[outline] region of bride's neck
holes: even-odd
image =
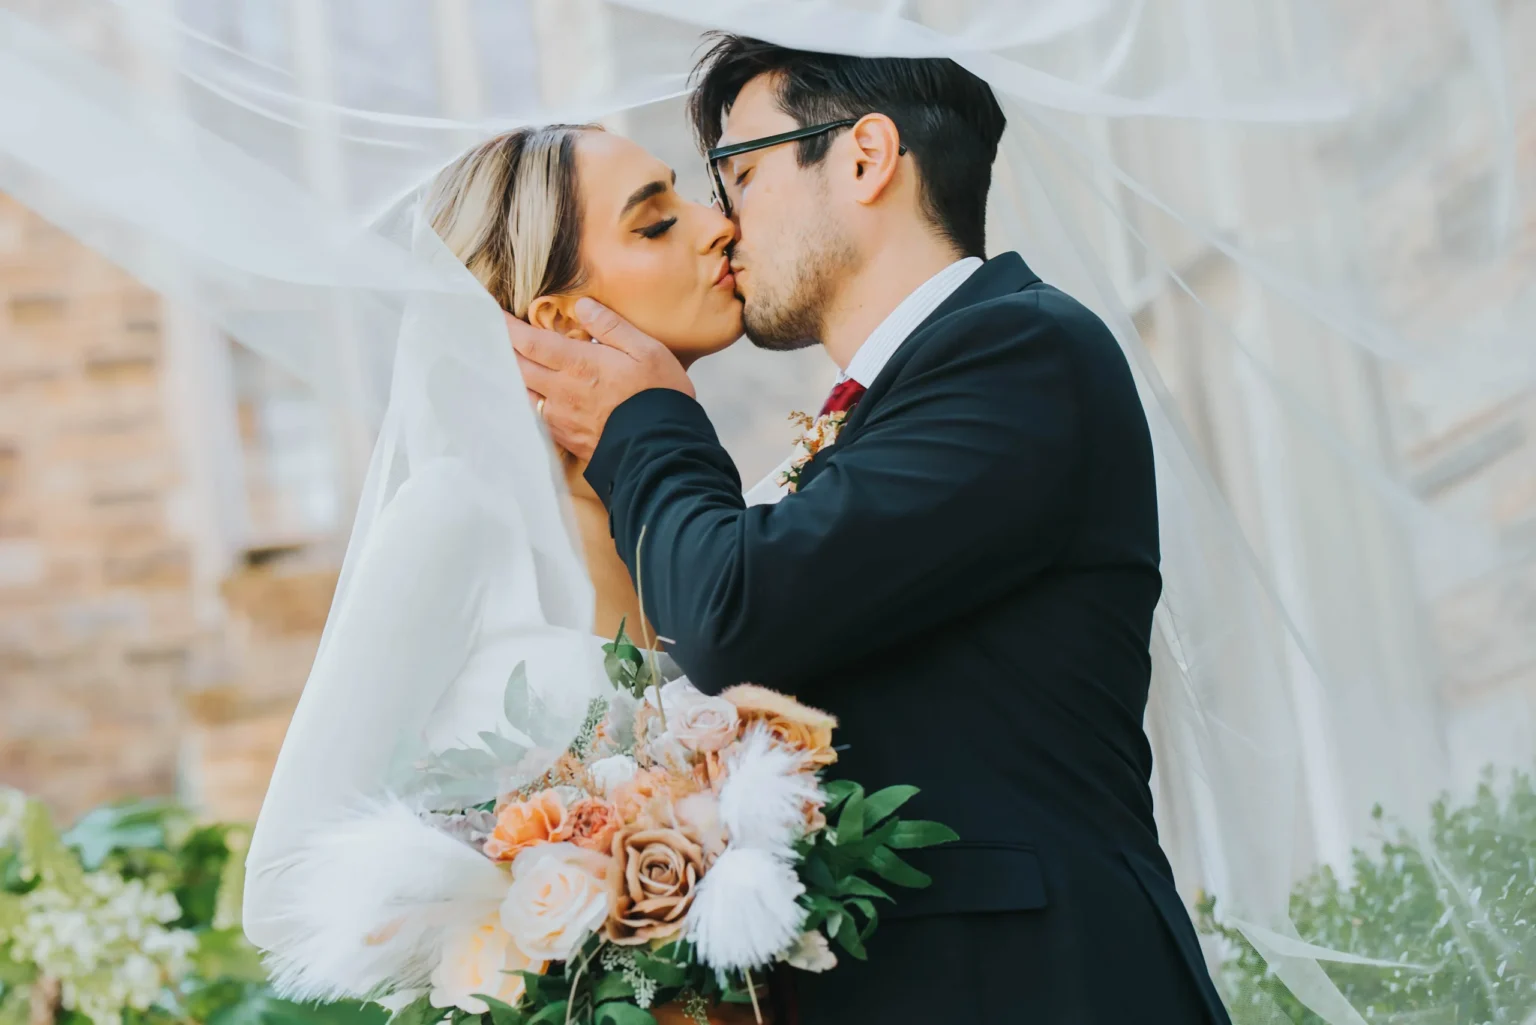
[[[573,498],[587,500],[595,500],[599,497],[584,476],[589,461],[577,457],[562,449],[556,448],[567,486]]]

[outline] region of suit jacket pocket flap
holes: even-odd
[[[902,858],[932,878],[932,885],[919,891],[890,886],[885,887],[896,899],[894,906],[881,908],[882,918],[896,919],[932,915],[962,914],[1040,909],[1048,905],[1043,877],[1035,851],[1028,846],[1002,843],[961,842],[930,849],[902,852]]]

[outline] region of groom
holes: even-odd
[[[526,382],[558,443],[591,462],[585,474],[607,505],[617,546],[644,587],[646,611],[695,686],[712,693],[746,680],[789,692],[838,716],[846,749],[836,769],[874,789],[900,782],[921,787],[910,814],[950,824],[962,840],[912,857],[934,880],[885,911],[864,963],[847,957],[827,975],[794,974],[804,1023],[1028,1022],[1037,1025],[1227,1022],[1155,833],[1149,782],[1152,756],[1141,726],[1149,689],[1149,631],[1161,588],[1152,447],[1132,377],[1114,338],[1091,312],[1042,281],[1011,251],[983,262],[985,199],[1005,118],[987,84],[947,59],[847,58],[722,35],[700,65],[691,113],[702,144],[713,149],[717,199],[740,228],[733,263],[748,336],[761,347],[784,350],[820,343],[844,373],[825,410],[847,414],[840,435],[801,469],[794,494],[779,503],[746,507],[737,473],[675,359],[601,306],[587,315],[597,346],[511,324]]]

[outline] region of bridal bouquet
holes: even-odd
[[[394,999],[399,1025],[485,1017],[495,1025],[633,1025],[655,1021],[649,1009],[669,1005],[701,1023],[718,1003],[748,1004],[761,1017],[759,987],[775,963],[820,973],[837,964],[833,946],[860,960],[878,920],[877,901],[891,899],[879,882],[919,888],[929,881],[895,852],[954,840],[950,829],[895,815],[916,789],[897,786],[869,794],[851,781],[823,781],[819,774],[836,760],[833,717],[770,690],[746,684],[708,697],[681,679],[666,684],[622,631],[604,650],[613,694],[593,701],[577,739],[543,776],[492,802],[432,815],[434,827],[474,850],[494,880],[490,911],[478,921],[442,931],[426,992]],[[514,673],[508,689],[509,708],[524,700],[521,673]],[[397,921],[375,938],[382,944],[411,923]],[[475,757],[495,756],[495,740]],[[439,756],[439,768],[464,762]]]

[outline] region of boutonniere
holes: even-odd
[[[792,494],[797,491],[803,469],[818,452],[834,444],[848,417],[847,411],[841,410],[814,417],[802,412],[792,412],[788,420],[802,428],[802,433],[795,445],[796,453],[789,466],[777,476],[776,483]]]

